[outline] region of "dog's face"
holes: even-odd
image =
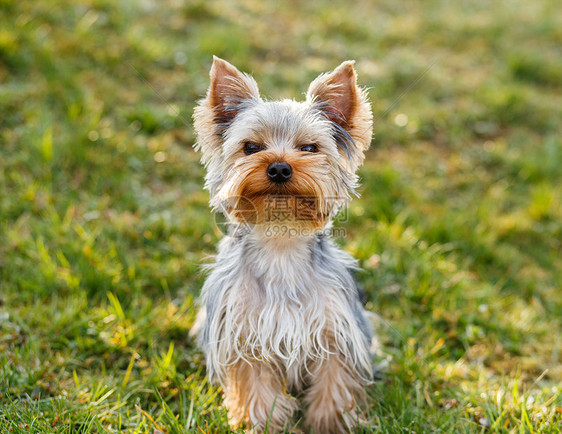
[[[234,221],[249,223],[262,223],[282,218],[286,222],[319,228],[324,226],[331,216],[349,197],[356,186],[357,178],[354,172],[364,159],[364,152],[370,144],[372,129],[372,114],[364,92],[357,87],[353,62],[344,62],[332,72],[320,76],[311,83],[304,103],[287,100],[270,102],[261,100],[256,82],[249,76],[242,73],[225,61],[215,57],[211,71],[211,83],[206,97],[196,109],[194,117],[198,138],[196,147],[202,152],[202,161],[207,167],[206,185],[211,195],[211,205]]]

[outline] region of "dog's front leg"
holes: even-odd
[[[364,400],[364,390],[360,375],[354,370],[352,362],[343,360],[341,356],[332,353],[327,359],[317,362],[312,370],[310,380],[310,387],[306,390],[305,400],[307,407],[305,418],[305,424],[315,434],[333,434],[346,433],[363,422],[358,412],[358,404]]]
[[[228,410],[229,422],[234,429],[244,423],[250,432],[261,433],[267,426],[268,432],[275,432],[282,431],[284,427],[290,423],[292,416],[298,405],[295,399],[287,394],[286,390],[285,381],[275,370],[272,365],[258,361],[247,362],[242,360],[229,369],[227,381],[225,388],[225,404]]]

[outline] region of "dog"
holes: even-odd
[[[198,338],[206,355],[207,370],[210,380],[222,386],[230,425],[234,428],[244,425],[249,432],[276,432],[291,428],[296,414],[300,411],[306,431],[321,434],[347,432],[365,422],[361,408],[366,396],[365,387],[373,381],[371,350],[373,333],[360,299],[360,291],[354,277],[357,262],[330,239],[331,220],[355,193],[358,182],[356,171],[362,163],[372,137],[372,114],[366,91],[357,86],[353,61],[346,61],[330,73],[320,75],[310,85],[304,103],[292,100],[268,101],[261,98],[255,80],[224,60],[214,56],[207,95],[194,110],[194,123],[197,139],[195,146],[207,171],[205,187],[210,192],[210,204],[215,212],[225,214],[230,231],[220,242],[216,259],[203,286],[197,320]]]

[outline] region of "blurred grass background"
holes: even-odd
[[[206,383],[203,356],[187,336],[194,319],[194,303],[204,278],[200,270],[220,237],[207,206],[191,122],[192,107],[205,92],[213,53],[254,74],[266,97],[301,97],[311,79],[347,59],[356,59],[360,84],[369,87],[375,118],[375,141],[362,171],[362,197],[351,204],[341,245],[359,259],[364,269],[358,277],[368,292],[369,308],[381,316],[377,329],[388,366],[382,380],[369,389],[371,432],[561,432],[562,417],[562,136],[562,8],[551,0],[521,1],[330,1],[302,2],[142,0],[0,0],[0,432],[228,432],[220,391]]]

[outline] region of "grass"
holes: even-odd
[[[376,119],[374,145],[361,172],[363,196],[350,204],[340,244],[358,258],[364,268],[358,277],[368,293],[368,308],[380,315],[377,326],[386,368],[382,379],[369,389],[369,432],[562,432],[562,98],[562,11],[550,0],[493,2],[392,1],[368,2],[293,2],[285,7],[274,2],[178,1],[39,0],[33,1],[0,0],[0,432],[168,432],[229,432],[219,389],[207,383],[203,356],[188,337],[203,276],[199,268],[213,252],[220,235],[209,212],[190,120],[195,101],[205,93],[212,53],[221,56],[255,75],[265,94],[275,98],[300,96],[313,77],[349,58],[356,59],[361,84],[369,86]]]

